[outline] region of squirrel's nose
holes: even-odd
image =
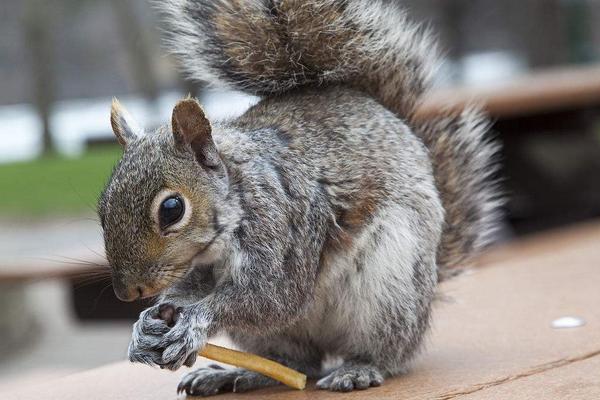
[[[153,285],[149,284],[132,282],[133,283],[128,282],[127,279],[123,279],[118,275],[113,275],[113,286],[116,297],[122,301],[129,302],[154,296],[158,294],[160,290]]]
[[[139,298],[143,297],[144,290],[142,286],[136,286],[130,287],[123,285],[114,285],[114,291],[116,296],[119,300],[127,302],[131,302]]]
[[[134,301],[140,298],[146,297],[149,291],[145,285],[135,285],[127,284],[119,277],[113,275],[113,286],[116,297],[121,301],[130,302]]]
[[[143,285],[135,285],[137,286],[121,287],[115,286],[115,294],[119,300],[127,302],[131,302],[139,299],[143,299],[154,296],[158,293],[156,289]]]

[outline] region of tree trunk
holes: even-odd
[[[152,56],[152,47],[143,31],[143,28],[135,14],[130,0],[112,0],[111,2],[115,15],[117,24],[119,28],[129,60],[130,73],[135,81],[138,90],[150,101],[154,101],[158,98],[159,92],[157,75],[155,71]]]
[[[50,117],[52,105],[55,99],[54,73],[53,68],[52,17],[50,1],[42,0],[26,0],[23,27],[25,31],[25,38],[31,61],[32,101],[36,108],[43,127],[43,153],[47,154],[53,151],[53,144],[50,123]]]

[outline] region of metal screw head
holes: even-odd
[[[576,328],[585,325],[586,321],[582,318],[574,316],[566,316],[553,320],[550,326],[555,329],[563,329]]]

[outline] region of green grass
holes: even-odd
[[[0,216],[9,218],[34,217],[53,215],[74,215],[94,212],[99,195],[121,153],[121,149],[116,146],[105,146],[90,151],[78,158],[68,158],[55,155],[46,156],[30,162],[14,163],[0,166]]]

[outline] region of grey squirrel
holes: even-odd
[[[98,207],[116,295],[126,301],[159,295],[157,305],[143,312],[135,325],[129,351],[130,360],[174,370],[194,363],[196,354],[210,336],[225,331],[240,348],[278,361],[318,379],[317,388],[346,392],[381,385],[384,378],[404,372],[423,342],[439,277],[465,262],[491,238],[499,203],[494,181],[496,145],[485,138],[487,120],[473,107],[420,122],[414,111],[428,89],[437,62],[436,45],[427,31],[410,22],[395,2],[380,0],[171,0],[156,3],[168,21],[169,44],[192,78],[258,95],[263,99],[239,118],[222,122],[208,121],[196,99],[184,99],[174,107],[171,124],[145,134],[118,102],[114,102],[110,122],[125,151],[102,195]],[[187,374],[178,389],[192,395],[210,395],[225,391],[239,392],[276,383],[253,372],[206,367]],[[158,317],[161,304],[177,307],[179,315],[173,327]],[[342,358],[343,364],[326,372],[321,366],[327,356]]]

